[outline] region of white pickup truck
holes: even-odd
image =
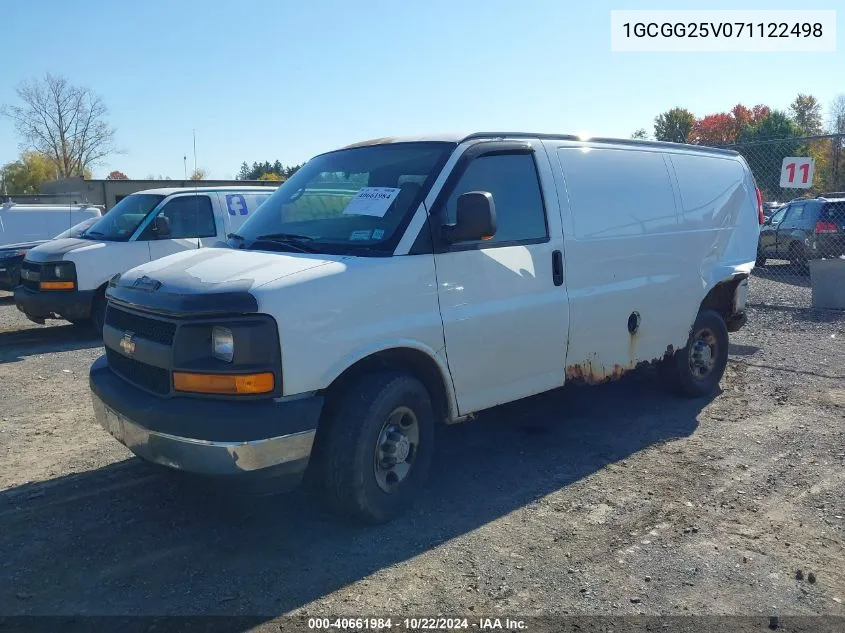
[[[432,455],[435,423],[455,423],[484,409],[560,387],[571,380],[597,384],[654,362],[671,388],[697,398],[714,392],[727,362],[728,333],[744,325],[748,275],[753,269],[762,211],[760,197],[746,162],[734,152],[685,145],[521,133],[484,133],[461,137],[374,140],[316,156],[277,190],[229,241],[230,248],[180,253],[134,268],[110,282],[103,334],[106,352],[89,370],[96,420],[137,455],[158,465],[244,484],[296,485],[307,470],[332,508],[373,523],[390,519],[407,507],[425,481]]]

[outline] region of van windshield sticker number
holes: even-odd
[[[791,188],[808,189],[813,185],[814,167],[814,159],[810,157],[786,157],[783,159],[780,180],[780,188]]]
[[[345,208],[342,214],[351,215],[362,215],[378,217],[383,217],[393,202],[400,192],[400,188],[378,187],[364,187],[358,191]]]
[[[239,194],[226,194],[226,201],[228,213],[233,216],[238,215],[248,215],[248,210],[246,201],[243,195]]]

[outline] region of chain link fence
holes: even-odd
[[[742,153],[748,163],[763,197],[766,220],[760,231],[757,263],[749,287],[749,303],[778,306],[809,307],[812,302],[810,263],[814,259],[833,258],[845,254],[845,133],[734,144],[725,147]]]

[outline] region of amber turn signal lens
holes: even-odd
[[[274,388],[274,375],[270,372],[254,374],[215,374],[174,372],[173,377],[175,391],[215,394],[237,395],[260,394],[272,392]]]
[[[74,290],[74,285],[75,285],[73,281],[41,281],[39,286],[41,290]]]

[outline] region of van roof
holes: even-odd
[[[89,209],[103,210],[103,206],[99,205],[81,203],[65,204],[23,204],[11,202],[0,203],[0,208],[20,210],[34,210],[47,211],[56,210],[67,211],[72,209],[76,210]]]
[[[168,196],[174,193],[187,192],[204,192],[227,191],[264,191],[270,193],[282,183],[280,182],[274,186],[269,185],[267,186],[224,186],[192,187],[170,187],[149,189],[133,192],[137,194],[152,194]]]
[[[536,138],[547,140],[585,141],[651,147],[708,153],[716,153],[734,156],[739,154],[733,150],[688,144],[684,144],[634,139],[624,139],[604,137],[581,137],[577,135],[522,132],[478,132],[470,134],[446,134],[426,135],[411,137],[383,137],[362,141],[347,146],[343,149],[359,147],[394,143],[411,142],[450,142],[459,144],[469,140],[476,140],[511,138]]]

